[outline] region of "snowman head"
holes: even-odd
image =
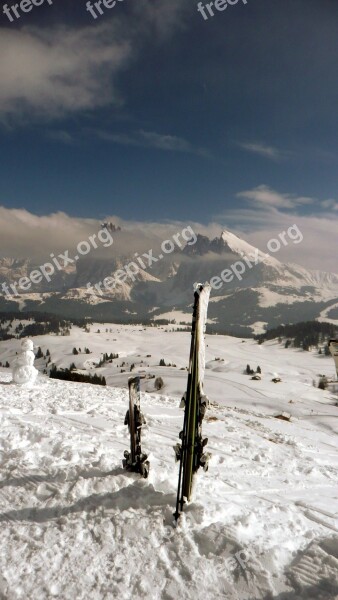
[[[21,343],[21,347],[22,351],[33,351],[34,345],[33,346],[33,342],[31,339],[25,338]]]

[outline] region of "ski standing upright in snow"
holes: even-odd
[[[210,454],[203,452],[208,440],[202,436],[202,422],[209,402],[203,390],[203,383],[205,367],[205,347],[204,336],[209,298],[211,289],[209,285],[197,284],[195,288],[189,366],[187,389],[186,393],[182,400],[184,405],[184,418],[183,429],[180,434],[181,443],[178,443],[175,447],[176,460],[179,461],[179,475],[175,516],[176,523],[183,509],[184,504],[191,499],[194,475],[201,466],[207,471]]]
[[[139,473],[146,479],[148,476],[150,467],[147,454],[142,453],[141,444],[141,433],[142,427],[146,422],[140,408],[140,376],[129,378],[128,382],[129,390],[129,410],[127,411],[124,424],[128,425],[130,436],[130,453],[126,450],[124,453],[123,467],[128,470]]]

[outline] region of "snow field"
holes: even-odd
[[[50,349],[53,360],[62,361],[62,352],[87,345],[93,352],[123,352],[130,362],[152,353],[150,370],[163,376],[166,387],[158,393],[142,393],[141,407],[148,421],[143,436],[143,451],[149,452],[150,472],[148,481],[121,469],[123,453],[129,446],[128,430],[123,424],[128,402],[126,389],[60,382],[40,376],[34,388],[28,391],[11,384],[8,370],[0,369],[0,496],[1,504],[0,597],[8,599],[138,599],[173,600],[183,596],[188,599],[265,600],[338,599],[338,494],[337,409],[333,396],[310,386],[316,372],[333,372],[333,362],[310,353],[287,350],[275,343],[259,346],[253,342],[218,336],[207,336],[205,387],[211,402],[203,427],[212,456],[208,473],[198,473],[194,500],[188,505],[176,530],[173,526],[178,471],[173,450],[183,423],[183,411],[179,409],[179,395],[185,388],[186,372],[178,369],[188,358],[190,335],[162,330],[133,331],[123,327],[110,334],[118,340],[114,350],[110,335],[74,332],[68,338],[50,336],[34,338],[35,345]],[[262,365],[263,380],[256,383],[242,373],[247,363]],[[1,343],[1,358],[14,355],[18,340]],[[159,368],[157,357],[175,361],[177,368]],[[112,373],[111,379],[125,385],[128,374]],[[274,418],[284,410],[291,414],[291,422]],[[275,371],[284,379],[276,386],[270,380]],[[69,355],[69,360],[89,358]],[[151,379],[143,387],[152,387]]]

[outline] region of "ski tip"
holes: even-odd
[[[204,290],[208,291],[210,294],[211,287],[209,283],[199,283],[195,282],[193,286],[194,293],[198,295]]]

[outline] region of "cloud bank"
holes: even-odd
[[[288,246],[282,249],[276,257],[283,262],[295,263],[310,269],[338,273],[337,265],[338,241],[337,237],[338,223],[338,214],[335,201],[331,201],[330,205],[325,201],[321,203],[322,210],[309,215],[299,214],[294,210],[286,211],[284,202],[280,207],[277,201],[263,204],[260,199],[257,205],[245,207],[244,205],[216,217],[208,224],[197,223],[193,219],[189,221],[151,222],[125,221],[114,215],[107,216],[107,220],[112,221],[121,227],[122,231],[114,235],[114,244],[109,248],[100,248],[92,254],[93,258],[101,256],[108,259],[116,253],[132,258],[135,252],[141,253],[149,250],[159,248],[161,242],[190,225],[194,231],[213,238],[220,235],[223,229],[228,229],[261,250],[266,248],[267,242],[295,223],[303,233],[304,239],[301,244]],[[62,212],[41,216],[37,216],[23,209],[10,209],[0,206],[0,257],[10,257],[17,258],[28,257],[38,261],[47,261],[50,254],[68,250],[72,253],[78,243],[99,231],[101,221],[72,217]],[[281,194],[282,200],[286,195],[288,200],[290,194]]]

